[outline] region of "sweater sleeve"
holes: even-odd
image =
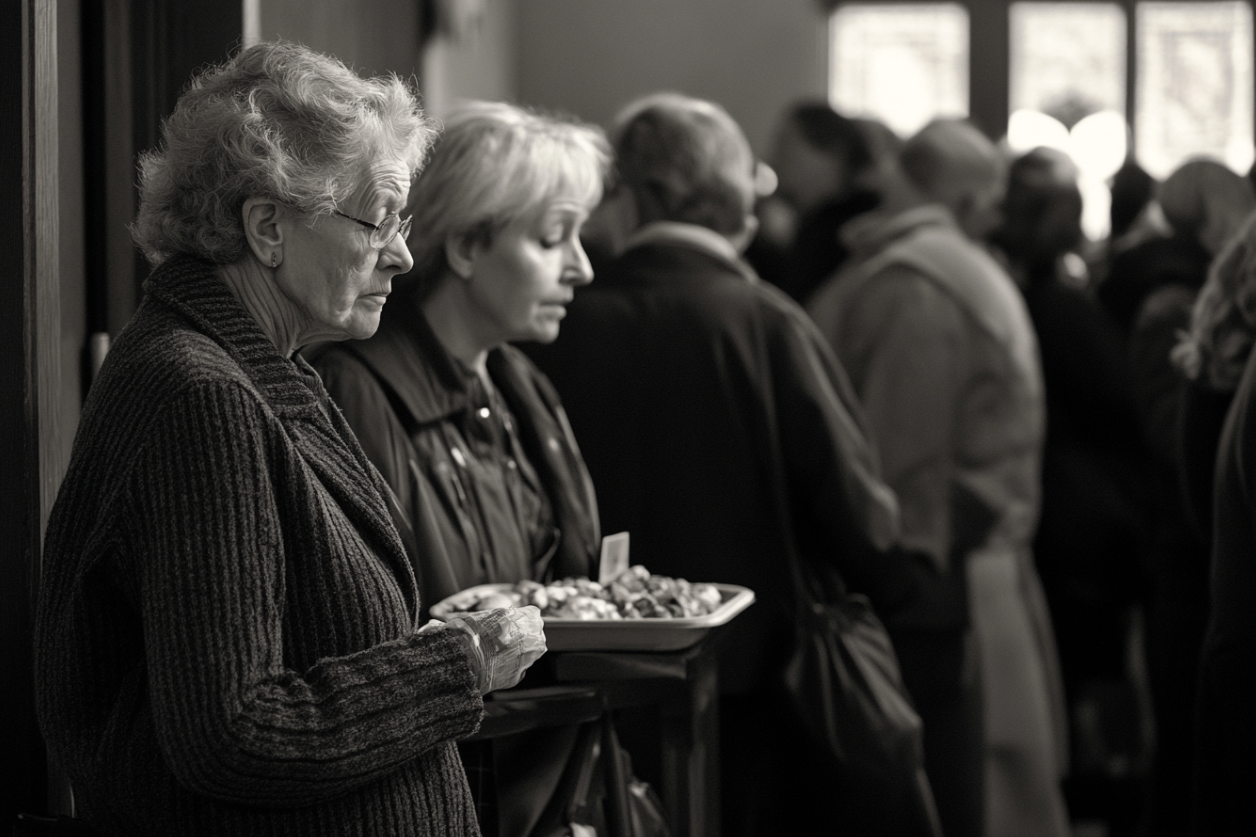
[[[380,562],[350,529],[326,548],[355,556],[360,575],[295,577],[279,492],[298,495],[316,514],[343,515],[303,478],[276,422],[242,384],[220,382],[189,387],[156,418],[131,476],[130,549],[143,619],[149,697],[159,748],[180,782],[197,792],[229,802],[300,805],[375,781],[434,746],[473,733],[483,712],[468,661],[456,638],[444,629],[415,634],[393,608],[405,608],[398,589],[390,602]],[[320,659],[304,671],[284,664],[295,638],[285,632],[337,630],[324,625],[303,625],[286,612],[288,584],[336,584],[328,599],[345,610],[340,630],[356,630],[354,620],[377,624],[388,639],[351,654]]]

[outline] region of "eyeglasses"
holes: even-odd
[[[333,210],[334,214],[362,225],[370,230],[369,243],[374,249],[382,249],[390,244],[399,233],[403,240],[408,237],[412,223],[412,217],[401,219],[397,213],[388,214],[378,225],[348,215],[337,210]]]

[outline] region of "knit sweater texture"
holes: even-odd
[[[154,271],[137,314],[115,343],[87,399],[68,470],[49,521],[35,635],[37,710],[51,754],[72,780],[80,816],[108,835],[416,835],[479,835],[473,807],[454,741],[475,732],[484,711],[463,646],[448,628],[419,632],[417,586],[385,503],[381,480],[307,363],[283,357],[208,264],[180,257]]]

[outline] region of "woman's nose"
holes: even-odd
[[[393,269],[402,274],[409,272],[413,266],[413,258],[404,238],[400,235],[396,235],[379,253],[379,267],[384,270]]]
[[[590,283],[594,277],[591,263],[578,237],[573,239],[567,258],[568,263],[565,267],[564,274],[572,284],[581,285]]]

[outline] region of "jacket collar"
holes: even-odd
[[[143,285],[145,294],[170,307],[191,321],[205,334],[221,346],[240,366],[269,402],[277,409],[310,407],[317,404],[317,395],[306,382],[312,371],[299,355],[290,360],[282,355],[253,318],[221,279],[212,263],[186,256],[175,256],[156,268]]]
[[[758,277],[740,256],[731,242],[724,236],[706,227],[694,224],[668,221],[656,221],[644,225],[632,233],[625,242],[624,253],[636,248],[656,245],[684,247],[704,254],[715,259],[741,274],[749,281],[758,282]]]
[[[468,409],[471,399],[471,381],[473,374],[445,348],[430,326],[414,293],[403,293],[400,298],[385,306],[379,330],[368,340],[352,344],[347,348],[359,355],[391,388],[417,424],[431,423]],[[500,350],[492,350],[488,359],[490,372],[495,368]]]

